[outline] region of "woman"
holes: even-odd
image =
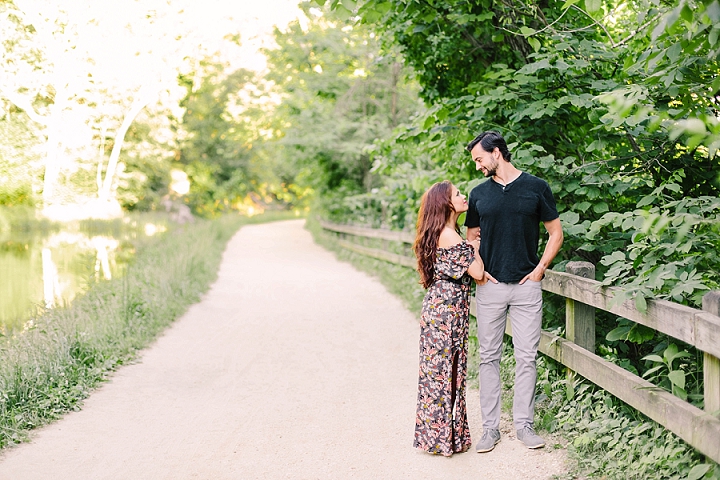
[[[422,285],[428,290],[423,302],[421,317],[419,387],[414,446],[429,453],[447,456],[469,450],[471,441],[467,419],[465,392],[466,383],[470,277],[483,278],[484,265],[478,254],[479,242],[467,243],[460,237],[457,218],[469,208],[465,197],[448,180],[433,185],[422,197],[417,226],[417,234],[414,246]]]

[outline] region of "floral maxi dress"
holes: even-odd
[[[435,280],[429,287],[423,302],[421,317],[419,384],[414,446],[429,453],[447,456],[469,450],[471,443],[467,415],[465,392],[466,388],[470,277],[467,273],[467,269],[474,259],[474,250],[471,244],[463,242],[448,248],[438,248],[434,274]]]

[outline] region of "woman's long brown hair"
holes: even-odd
[[[423,287],[427,289],[434,280],[434,265],[436,260],[437,250],[440,235],[454,211],[452,204],[452,184],[448,180],[432,185],[423,195],[418,216],[416,237],[413,247],[418,263],[418,269]],[[459,232],[456,224],[455,229]]]

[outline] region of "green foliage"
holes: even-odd
[[[541,427],[562,434],[571,440],[568,449],[578,463],[578,474],[590,477],[597,476],[610,479],[634,479],[657,478],[677,479],[692,478],[720,478],[720,468],[716,463],[704,461],[703,457],[671,433],[606,392],[577,377],[568,377],[565,368],[542,356],[538,361],[538,414],[535,422]]]
[[[275,41],[279,48],[266,50],[269,72],[265,78],[273,83],[272,93],[280,97],[280,104],[267,121],[267,130],[272,133],[261,148],[267,151],[280,183],[285,185],[297,184],[316,193],[317,209],[339,218],[347,209],[344,205],[345,199],[371,190],[379,180],[372,172],[371,148],[375,139],[388,137],[396,126],[407,119],[418,106],[415,86],[403,76],[399,57],[393,53],[380,54],[378,40],[368,27],[345,23],[337,12],[311,10],[307,2],[302,7],[307,17],[306,28],[298,22],[291,23],[285,32],[275,31]]]
[[[196,84],[192,74],[179,76],[180,83],[187,88],[187,95],[181,104],[186,109],[182,121],[182,127],[188,134],[181,143],[179,160],[189,177],[191,186],[186,200],[195,212],[207,216],[230,210],[233,205],[242,201],[258,182],[258,177],[251,164],[251,145],[248,140],[251,135],[233,120],[231,110],[234,104],[234,97],[252,78],[251,73],[240,69],[227,75],[225,66],[208,59],[200,62],[199,68],[201,77],[200,83]]]
[[[678,347],[674,344],[671,344],[663,351],[662,356],[655,354],[648,355],[642,358],[657,365],[647,370],[643,375],[646,378],[654,379],[654,383],[663,386],[682,399],[687,401],[687,393],[685,389],[686,383],[686,376],[684,371],[680,368],[675,368],[675,361],[684,358],[691,357],[687,351],[678,351]]]
[[[560,262],[575,259],[594,262],[606,284],[619,285],[643,309],[647,298],[666,298],[696,306],[705,290],[717,287],[718,212],[720,158],[711,149],[717,113],[713,87],[718,71],[716,44],[705,34],[713,21],[716,2],[683,3],[672,8],[642,0],[616,3],[598,2],[551,4],[446,1],[429,3],[365,1],[356,10],[361,22],[373,26],[383,37],[386,47],[400,48],[406,61],[413,67],[431,107],[394,137],[381,140],[373,151],[376,171],[389,178],[353,203],[354,211],[344,212],[364,223],[408,229],[422,192],[434,181],[447,178],[466,191],[479,179],[462,146],[481,130],[496,129],[506,135],[515,165],[548,181],[556,197],[566,235]]]
[[[39,173],[38,163],[40,156],[39,145],[40,141],[36,133],[32,130],[23,113],[9,103],[4,101],[0,97],[0,205],[12,206],[23,205],[32,206],[37,202],[38,196],[33,190],[33,185],[39,185],[38,177]]]

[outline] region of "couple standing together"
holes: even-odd
[[[483,423],[483,434],[475,449],[481,453],[491,451],[499,441],[501,383],[499,366],[507,315],[511,320],[516,365],[513,408],[513,418],[518,438],[529,448],[542,448],[545,442],[533,429],[534,405],[536,382],[536,357],[541,334],[542,302],[541,279],[562,245],[563,235],[554,198],[547,182],[516,168],[512,163],[506,142],[498,132],[490,131],[478,135],[467,147],[477,168],[490,179],[471,190],[469,202],[449,181],[434,184],[422,197],[414,248],[423,287],[428,290],[423,302],[421,318],[419,387],[414,446],[429,453],[448,456],[468,450],[471,446],[465,399],[468,339],[469,299],[471,277],[476,281],[477,317],[480,363],[480,399]],[[541,221],[549,235],[542,257],[537,258]],[[467,242],[461,238],[457,221],[460,214],[466,212]]]

